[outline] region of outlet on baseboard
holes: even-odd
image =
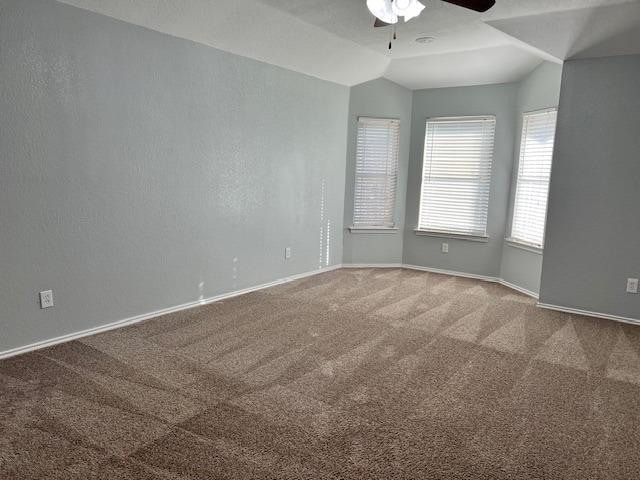
[[[286,247],[285,250],[285,259],[290,259],[291,257],[291,247]]]
[[[52,290],[48,290],[46,291],[42,291],[39,293],[40,297],[40,301],[41,309],[49,308],[54,306],[53,299],[53,295]]]
[[[636,294],[638,293],[639,279],[637,278],[628,278],[627,281],[627,285],[626,292],[629,293]]]
[[[449,253],[449,244],[447,243],[442,243],[442,253]]]

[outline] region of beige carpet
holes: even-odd
[[[274,479],[278,478],[475,479],[640,479],[640,327],[537,309],[531,299],[498,285],[411,270],[340,270],[187,311],[0,362],[0,479]]]

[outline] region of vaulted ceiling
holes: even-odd
[[[365,0],[117,0],[57,0],[62,2],[155,30],[341,84],[352,85],[380,77],[384,77],[412,89],[509,82],[519,80],[530,72],[543,60],[559,62],[572,58],[640,53],[640,0],[498,0],[493,8],[483,15],[436,0],[422,0],[426,7],[419,18],[397,25],[397,36],[392,51],[388,50],[389,28],[373,28],[373,18],[366,8]],[[432,43],[416,43],[416,37],[434,37]]]

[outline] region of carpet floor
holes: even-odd
[[[497,284],[408,270],[342,269],[0,361],[0,479],[414,479],[640,479],[640,327],[538,309],[533,300]]]

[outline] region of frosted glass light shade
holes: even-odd
[[[422,11],[425,7],[422,3],[417,0],[395,0],[391,5],[393,12],[398,16],[404,17],[404,21],[406,22],[413,18],[419,16]]]
[[[367,6],[370,12],[376,17],[385,23],[394,24],[398,22],[398,16],[394,12],[392,8],[392,4],[391,0],[367,0]]]

